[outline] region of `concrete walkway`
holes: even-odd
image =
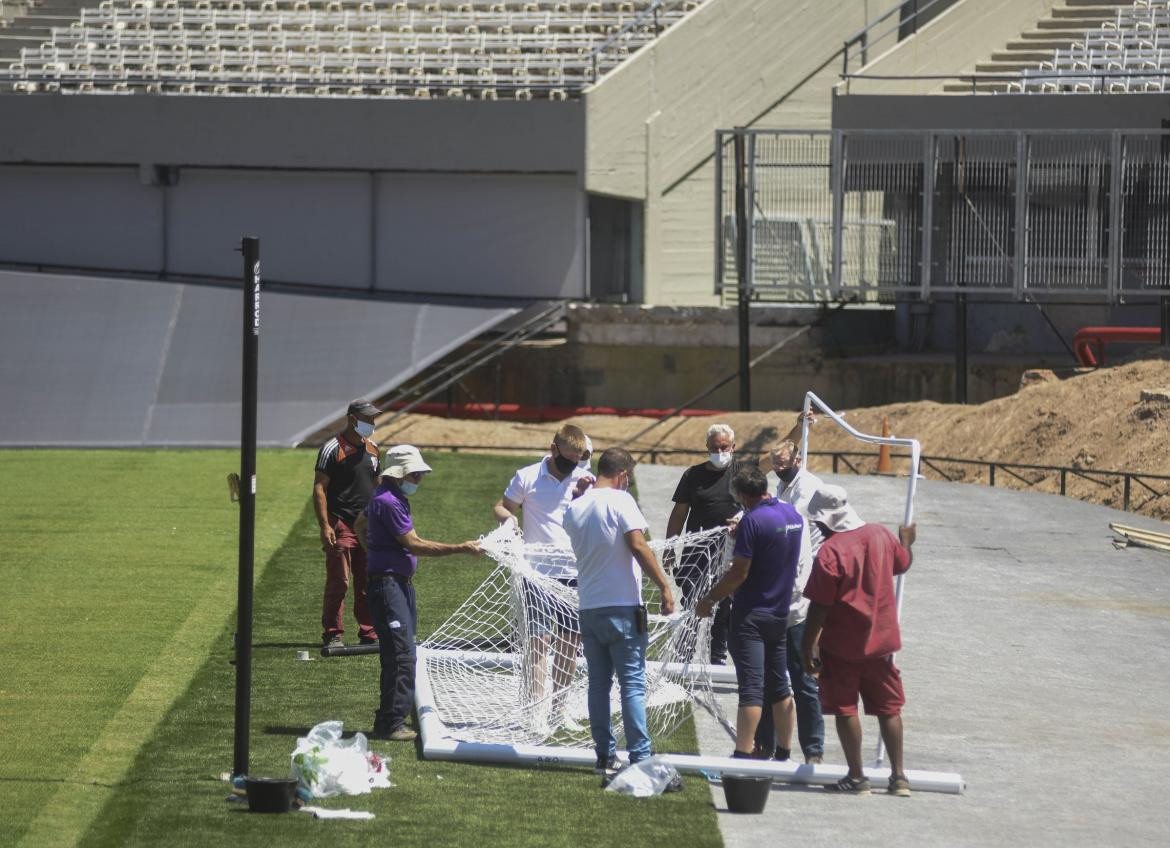
[[[912,799],[838,797],[822,789],[776,785],[763,815],[728,814],[720,787],[712,787],[724,841],[729,848],[746,848],[793,839],[803,848],[857,844],[921,846],[1163,846],[1170,842],[1170,807],[1164,801],[1170,778],[1170,601],[1170,554],[1138,549],[1113,550],[1109,521],[1170,532],[1166,524],[1057,496],[923,480],[915,506],[920,538],[905,586],[901,667],[909,701],[905,711],[907,768],[960,772],[969,787],[962,797],[917,792]],[[862,517],[895,526],[900,520],[906,480],[875,477],[828,476],[827,480],[845,486]],[[641,465],[636,470],[639,497],[655,537],[661,538],[681,468]],[[702,711],[696,711],[702,753],[726,755],[733,746],[726,732]],[[826,762],[844,763],[831,719],[827,728]],[[872,760],[877,722],[866,718],[866,760]],[[734,715],[734,692],[722,694],[727,714]]]

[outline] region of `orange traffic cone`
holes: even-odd
[[[890,448],[888,444],[882,444],[879,449],[879,453],[877,471],[880,474],[887,474],[892,475],[893,471],[890,454]],[[890,432],[888,416],[883,415],[882,424],[882,437],[886,438],[890,437]]]

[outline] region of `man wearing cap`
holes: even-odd
[[[498,522],[514,522],[521,511],[524,542],[528,545],[540,544],[569,549],[570,542],[563,526],[563,516],[568,505],[592,481],[588,461],[592,446],[584,432],[577,425],[565,424],[555,434],[547,456],[538,462],[518,469],[492,512]],[[548,693],[547,661],[549,650],[553,649],[551,704],[536,713],[537,733],[546,734],[548,720],[563,721],[563,693],[574,673],[580,644],[578,612],[531,581],[525,583],[524,602],[529,639],[525,665],[530,700],[540,703]],[[534,571],[569,586],[576,586],[577,570],[562,557],[532,557],[529,562]]]
[[[837,790],[860,795],[870,794],[870,785],[862,766],[862,731],[857,709],[859,695],[867,714],[876,715],[890,761],[889,794],[909,797],[910,787],[903,768],[903,730],[901,711],[906,701],[900,675],[891,655],[901,648],[894,577],[907,571],[912,563],[911,548],[916,536],[914,525],[899,527],[898,539],[881,524],[863,522],[848,502],[844,488],[826,484],[811,497],[808,508],[814,519],[825,524],[831,534],[818,551],[804,594],[811,601],[802,646],[802,659],[809,674],[818,674],[823,712],[835,715],[838,735],[850,770],[836,785]]]
[[[374,489],[378,466],[378,447],[371,439],[379,409],[368,401],[359,399],[348,404],[346,429],[322,445],[318,454],[313,487],[313,502],[325,556],[325,582],[322,615],[322,641],[327,647],[342,646],[344,605],[351,573],[354,586],[354,614],[358,623],[360,641],[365,644],[377,641],[366,600],[366,557],[353,532],[354,522],[365,507]]]
[[[380,703],[375,715],[372,737],[397,741],[411,741],[418,735],[405,724],[413,706],[416,658],[415,641],[417,610],[413,580],[419,556],[445,556],[455,554],[481,554],[479,544],[474,541],[450,544],[425,540],[418,536],[414,528],[409,500],[431,469],[414,445],[398,445],[389,449],[377,488],[366,509],[357,520],[356,532],[369,557],[367,592],[375,630],[379,639],[380,675]]]

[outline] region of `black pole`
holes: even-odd
[[[967,333],[967,301],[965,293],[956,294],[955,303],[955,402],[961,404],[966,404],[968,395]]]
[[[242,241],[243,265],[242,376],[240,493],[238,573],[238,617],[235,642],[236,686],[233,776],[247,775],[249,767],[249,747],[253,595],[257,420],[257,375],[260,320],[260,288],[259,239],[246,237]]]
[[[1160,300],[1160,344],[1164,346],[1170,345],[1170,297],[1163,296]]]
[[[741,128],[737,128],[734,135],[737,276],[739,367],[739,405],[741,410],[747,411],[751,409],[750,363],[750,282],[748,268],[748,228],[751,224],[747,206],[745,136]]]

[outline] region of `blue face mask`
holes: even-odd
[[[413,495],[418,490],[418,484],[406,481],[402,481],[398,486],[404,495],[409,496]]]

